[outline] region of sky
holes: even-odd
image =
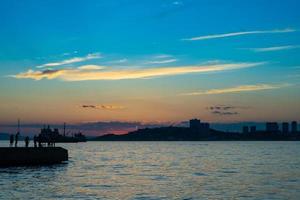
[[[227,0],[154,0],[150,1],[130,0],[114,0],[110,1],[92,0],[79,1],[43,0],[1,0],[0,6],[0,124],[13,124],[19,118],[25,123],[80,123],[103,122],[177,123],[193,118],[199,118],[207,122],[280,121],[300,120],[300,56],[300,2],[296,0],[253,0],[249,1]]]

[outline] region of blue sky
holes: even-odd
[[[55,122],[66,121],[70,122],[103,121],[117,120],[122,121],[180,121],[195,117],[214,122],[284,120],[300,119],[299,91],[300,63],[300,24],[299,1],[259,0],[244,1],[230,0],[225,1],[217,0],[204,1],[188,0],[157,0],[149,1],[131,0],[101,1],[97,0],[77,1],[34,0],[22,1],[9,0],[0,2],[0,103],[1,123],[9,123],[20,117],[29,122]],[[222,105],[222,109],[217,112],[208,108]]]

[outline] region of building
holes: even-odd
[[[266,131],[269,132],[278,132],[279,131],[279,127],[277,122],[267,122],[266,125]]]
[[[209,133],[210,127],[209,123],[200,123],[202,122],[198,119],[191,119],[190,122],[190,128],[193,132],[202,133],[200,134],[205,134]]]
[[[247,126],[243,126],[243,134],[245,134],[249,133],[249,127]]]
[[[256,126],[251,126],[250,129],[251,134],[252,133],[256,133]]]
[[[287,122],[283,122],[282,125],[282,133],[289,133],[289,123]]]
[[[298,131],[297,128],[298,125],[296,121],[293,121],[291,124],[291,132],[296,133]]]
[[[194,131],[198,130],[200,126],[201,122],[199,119],[192,119],[189,121],[190,127],[190,129]]]

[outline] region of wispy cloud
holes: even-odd
[[[204,91],[200,91],[188,93],[180,94],[185,96],[204,95],[218,94],[233,93],[248,92],[255,91],[266,90],[277,89],[289,86],[291,86],[291,84],[285,83],[283,84],[266,84],[248,85],[243,85],[229,88],[213,89]]]
[[[123,106],[115,105],[99,104],[101,105],[85,104],[80,106],[85,109],[91,109],[106,110],[120,110],[126,108]]]
[[[300,46],[298,45],[287,45],[285,46],[277,46],[262,48],[249,48],[249,50],[251,50],[255,52],[266,52],[277,51],[286,50],[300,48]]]
[[[69,56],[73,54],[77,54],[78,52],[79,51],[74,51],[72,52],[67,52],[60,54],[63,56]]]
[[[249,107],[236,106],[226,105],[216,105],[214,106],[207,107],[208,110],[225,110],[240,109],[244,109]]]
[[[164,64],[176,62],[179,60],[177,59],[172,55],[164,54],[158,54],[160,55],[153,56],[153,57],[150,61],[146,61],[146,64]]]
[[[210,113],[217,115],[223,115],[221,116],[228,115],[238,115],[239,113],[235,111],[223,111],[215,110]]]
[[[244,35],[262,34],[282,33],[284,33],[295,32],[296,30],[295,29],[287,28],[288,29],[284,29],[268,30],[257,30],[253,31],[235,32],[229,33],[217,34],[201,36],[189,38],[181,39],[183,40],[190,41],[203,40],[214,39],[221,38],[232,37]]]
[[[174,56],[166,54],[165,54],[161,54],[156,56],[153,58],[160,59],[167,58],[171,58]]]
[[[207,108],[211,113],[211,114],[224,116],[229,115],[236,115],[241,114],[235,110],[247,109],[250,107],[239,106],[223,105],[217,105],[215,106],[211,106]]]
[[[177,61],[177,59],[165,59],[167,60],[162,60],[150,61],[147,63],[152,64],[163,64],[172,63]]]
[[[76,63],[85,61],[93,59],[101,58],[101,54],[99,53],[91,53],[93,54],[89,54],[83,57],[76,57],[64,60],[57,62],[47,63],[36,67],[39,68],[53,67],[69,64]]]
[[[76,69],[83,70],[100,70],[105,68],[106,67],[95,65],[83,65],[85,66],[81,66]]]
[[[134,68],[118,69],[120,70],[109,68],[111,67],[93,65],[83,66],[76,68],[71,68],[52,70],[30,70],[15,75],[9,76],[19,79],[32,79],[36,80],[47,79],[60,79],[66,81],[77,81],[100,80],[112,80],[133,79],[137,79],[157,77],[166,76],[186,74],[193,73],[200,73],[219,72],[254,67],[265,64],[265,62],[259,62],[257,63],[230,63],[210,65],[179,66],[175,67],[144,68],[140,68],[132,69]]]

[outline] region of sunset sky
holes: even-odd
[[[79,123],[103,121],[117,121],[150,123],[163,122],[178,122],[196,117],[211,122],[265,121],[270,120],[283,121],[300,120],[300,2],[296,0],[253,0],[249,1],[231,0],[153,0],[149,1],[131,0],[102,1],[98,0],[75,1],[47,0],[3,0],[0,4],[0,124],[14,123],[19,117],[25,123]]]

